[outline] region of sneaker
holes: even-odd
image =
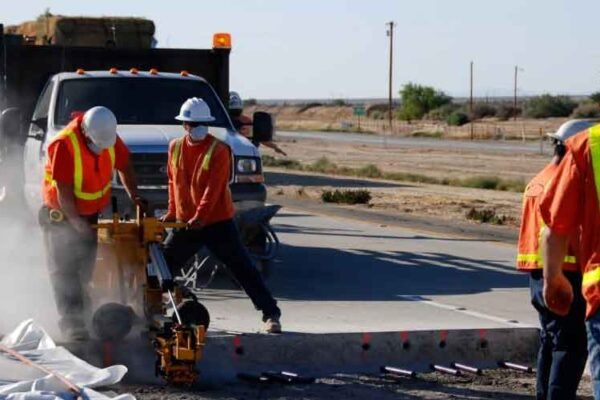
[[[271,333],[278,334],[282,332],[282,329],[281,324],[278,317],[270,317],[272,318],[268,318],[265,322],[265,330],[267,333]]]

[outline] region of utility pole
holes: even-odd
[[[393,129],[392,120],[393,107],[392,98],[393,76],[393,39],[395,22],[391,21],[386,24],[390,27],[387,33],[388,37],[390,38],[389,43],[389,117],[388,115],[389,121],[389,128],[391,134]]]
[[[473,65],[473,61],[471,61],[470,66],[470,104],[469,102],[470,117],[472,120],[473,116]],[[472,141],[474,138],[474,128],[473,121],[471,121],[470,126],[470,137]]]
[[[519,66],[515,65],[514,76],[514,92],[513,107],[514,119],[516,122],[517,118],[517,89],[518,71],[518,67]]]

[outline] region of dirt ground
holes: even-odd
[[[378,104],[365,104],[367,116],[361,118],[359,123],[358,117],[353,116],[353,105],[339,105],[319,106],[315,104],[309,105],[259,105],[245,108],[245,114],[250,115],[256,111],[265,111],[271,113],[277,121],[277,128],[283,130],[304,130],[359,131],[374,133],[391,132],[404,135],[430,135],[451,138],[466,138],[473,137],[482,139],[499,138],[519,139],[524,138],[532,140],[538,138],[540,134],[555,130],[567,119],[563,118],[532,119],[524,118],[503,121],[496,118],[486,118],[476,121],[472,127],[468,124],[461,126],[448,126],[445,122],[423,120],[410,122],[395,120],[391,131],[386,117],[381,113],[381,109],[387,110],[386,105]]]
[[[196,399],[200,400],[219,399],[304,399],[309,400],[354,399],[409,400],[424,399],[431,400],[454,399],[491,399],[522,400],[535,398],[535,375],[505,370],[484,371],[482,376],[468,375],[457,377],[436,373],[420,374],[416,379],[406,378],[391,378],[378,375],[336,375],[320,379],[313,384],[302,385],[254,384],[241,382],[219,387],[201,387],[196,390],[187,390],[150,386],[122,385],[115,389],[120,393],[131,393],[141,400],[155,400],[164,399],[173,400]],[[580,399],[592,399],[590,379],[585,376],[580,384],[578,395]]]
[[[297,160],[304,164],[310,164],[322,157],[340,166],[359,168],[369,164],[376,165],[381,171],[419,174],[437,178],[461,179],[485,176],[500,176],[504,179],[528,181],[550,160],[551,156],[533,153],[521,154],[504,151],[484,150],[442,149],[389,146],[385,148],[381,145],[333,142],[313,139],[280,140],[280,145],[288,154],[290,159]],[[519,226],[522,197],[520,193],[417,183],[343,177],[330,177],[320,174],[267,168],[267,182],[271,201],[276,202],[277,196],[285,196],[318,200],[323,191],[335,189],[368,189],[373,197],[368,207],[379,210],[432,216],[453,220],[465,221],[469,210],[492,210],[498,215],[506,218],[506,225]],[[265,149],[265,154],[275,155],[270,149]]]

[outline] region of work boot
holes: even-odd
[[[279,317],[269,317],[265,322],[265,330],[267,333],[271,333],[278,334],[282,332],[282,329],[281,324],[279,320]]]

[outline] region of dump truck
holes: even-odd
[[[13,205],[11,213],[25,203],[35,212],[41,205],[40,188],[48,143],[69,121],[75,114],[96,105],[108,106],[117,116],[119,133],[130,150],[141,193],[150,203],[156,216],[166,211],[168,200],[167,154],[169,142],[184,133],[175,118],[183,101],[190,97],[201,97],[206,101],[217,120],[211,124],[210,132],[230,147],[232,154],[232,173],[230,187],[238,216],[265,207],[266,197],[260,152],[252,142],[236,132],[226,108],[229,91],[229,58],[231,50],[231,36],[226,33],[215,33],[211,49],[163,49],[144,46],[123,47],[118,39],[115,46],[78,46],[53,44],[59,40],[55,34],[52,44],[29,43],[22,34],[5,34],[0,24],[0,201]],[[254,118],[254,143],[272,140],[273,121],[267,113],[255,113]],[[118,210],[126,219],[135,213],[116,174],[113,183],[113,194],[117,198]],[[245,240],[258,255],[267,243],[256,229],[240,229],[254,236]],[[102,217],[110,217],[111,210],[107,209]],[[63,26],[58,20],[55,32]]]

